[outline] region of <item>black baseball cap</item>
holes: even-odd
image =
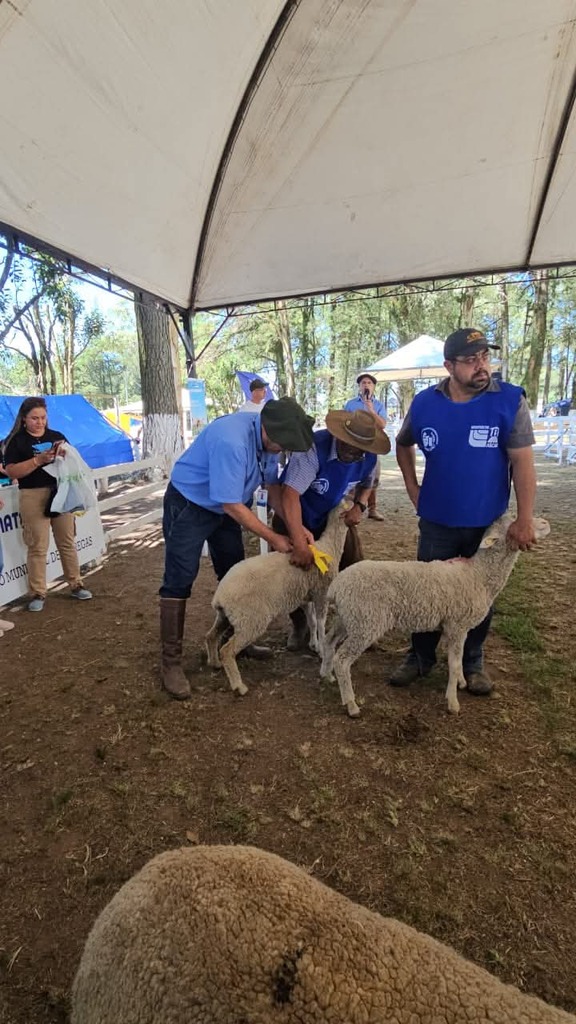
[[[249,387],[250,393],[257,389],[265,388],[269,385],[266,382],[259,378],[255,378],[250,382]]]
[[[448,335],[445,341],[444,346],[444,358],[450,362],[459,357],[474,354],[485,349],[498,349],[501,347],[491,342],[490,344],[482,332],[474,328],[462,328]]]

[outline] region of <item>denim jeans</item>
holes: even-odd
[[[486,527],[449,527],[420,519],[419,526],[420,533],[417,554],[417,560],[427,562],[461,557],[470,558],[476,553],[485,531]],[[483,645],[489,630],[493,611],[491,607],[486,618],[469,632],[465,644],[463,658],[463,668],[465,674],[481,670],[483,666]],[[442,632],[438,632],[412,633],[412,642],[408,660],[412,662],[417,661],[420,671],[423,675],[432,668],[436,661],[436,649]]]
[[[163,579],[159,594],[163,597],[187,599],[190,595],[193,583],[198,573],[203,543],[207,542],[216,577],[220,580],[232,566],[245,558],[240,525],[228,515],[212,512],[186,499],[170,482],[164,495],[163,528],[165,543],[165,566]]]

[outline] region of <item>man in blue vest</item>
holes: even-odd
[[[376,378],[366,371],[357,376],[358,395],[349,400],[344,407],[346,411],[356,411],[362,409],[373,413],[380,428],[384,430],[386,423],[386,411],[384,405],[375,396],[375,390],[377,382]],[[367,499],[368,518],[378,521],[384,521],[384,517],[376,507],[376,493],[380,480],[380,463],[378,459],[373,480],[373,485]]]
[[[534,436],[528,407],[522,388],[491,378],[489,349],[499,349],[474,328],[462,328],[449,335],[444,344],[445,365],[450,377],[416,395],[396,439],[397,458],[408,494],[420,517],[417,560],[428,561],[472,556],[477,551],[485,529],[508,508],[512,480],[517,502],[517,517],[507,532],[510,543],[525,551],[535,543],[533,516],[536,480],[532,448]],[[489,695],[494,686],[483,666],[483,646],[492,618],[492,609],[484,621],[469,632],[464,649],[463,668],[468,690],[475,695]],[[428,675],[435,663],[440,632],[413,634],[409,655],[389,680],[392,686],[406,686],[419,676]],[[425,469],[421,486],[416,475],[416,444],[425,456]]]
[[[244,558],[242,527],[267,541],[274,550],[288,552],[293,549],[289,538],[270,529],[248,508],[257,487],[267,488],[269,504],[281,509],[281,488],[278,480],[280,451],[306,451],[313,442],[312,420],[291,397],[267,402],[260,413],[236,413],[218,418],[206,426],[174,465],[164,499],[163,530],[165,542],[165,568],[160,594],[160,613],[163,687],[174,699],[185,700],[191,696],[190,686],[181,665],[186,604],[198,572],[203,544],[207,543],[216,575],[219,581],[232,566]]]
[[[344,568],[363,557],[355,529],[367,507],[366,503],[372,487],[378,454],[386,454],[390,449],[390,442],[373,414],[365,410],[352,411],[334,410],[326,415],[326,429],[313,432],[314,442],[308,452],[293,453],[281,478],[282,488],[282,518],[293,545],[290,561],[303,569],[309,569],[314,560],[309,547],[310,540],[318,538],[324,530],[329,512],[336,507],[349,490],[356,488],[353,506],[342,516],[349,528],[340,568]],[[288,642],[288,649],[296,650],[307,645],[307,619],[302,608],[291,614],[293,630]],[[273,526],[281,527],[274,519]]]

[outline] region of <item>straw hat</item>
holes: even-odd
[[[347,444],[375,454],[387,454],[390,450],[390,441],[386,433],[381,429],[372,413],[362,410],[351,412],[344,410],[330,410],[326,417],[326,427],[333,436]]]

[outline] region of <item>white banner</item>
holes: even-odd
[[[19,492],[16,486],[0,487],[0,500],[4,502],[4,507],[0,511],[0,539],[3,555],[3,569],[0,575],[0,607],[28,593],[27,565],[26,564],[27,552],[22,536],[22,527],[19,510]],[[76,544],[80,566],[100,557],[106,546],[98,508],[76,518]],[[51,532],[50,544],[46,559],[47,571],[47,581],[51,582],[61,576],[61,561]]]

